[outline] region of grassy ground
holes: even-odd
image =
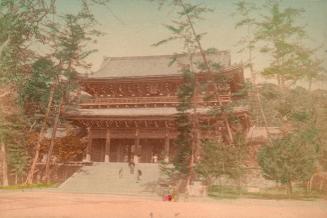
[[[36,184],[26,185],[22,184],[16,185],[4,186],[6,187],[0,186],[0,190],[13,190],[30,189],[34,189],[51,188],[55,187],[58,185],[55,183],[49,183],[47,184],[43,183],[40,183]]]
[[[211,197],[217,199],[225,199],[223,198],[231,199],[242,198],[265,199],[289,199],[289,198],[286,192],[285,188],[281,188],[275,187],[277,188],[261,189],[257,191],[259,192],[249,192],[244,189],[239,190],[241,189],[235,187],[225,186],[219,187],[221,186],[214,186],[209,189],[209,197]],[[300,187],[296,187],[295,189],[294,187],[293,193],[290,199],[299,200],[309,200],[322,199],[326,199],[327,197],[326,193],[319,193],[314,191],[310,193],[307,193],[304,189]]]
[[[283,187],[277,188],[261,189],[256,192],[249,192],[244,189],[239,189],[238,187],[226,186],[221,186],[215,185],[217,186],[213,186],[209,189],[208,196],[213,199],[237,199],[241,198],[256,199],[277,199],[275,200],[289,199],[285,189]],[[291,197],[292,200],[308,200],[327,199],[327,193],[319,193],[314,191],[311,193],[307,193],[303,188],[299,187],[295,187],[293,193]],[[53,183],[46,184],[44,183],[37,183],[39,184],[25,185],[13,185],[5,187],[0,186],[0,190],[15,190],[34,189],[38,189],[55,188],[59,184]]]

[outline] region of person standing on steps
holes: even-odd
[[[139,168],[137,171],[137,182],[136,180],[137,183],[141,180],[142,172]]]
[[[130,170],[130,174],[134,174],[135,164],[133,160],[130,160],[129,164],[128,165]]]
[[[152,162],[155,163],[159,162],[158,161],[158,155],[156,154],[154,154],[152,158]]]
[[[135,154],[134,153],[133,160],[134,164],[140,163],[139,162],[140,158],[139,155]]]
[[[122,166],[119,170],[118,175],[120,180],[123,176],[123,169]]]

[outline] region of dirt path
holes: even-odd
[[[327,218],[327,201],[286,201],[241,199],[237,200],[206,200],[187,202],[164,202],[157,199],[150,199],[133,197],[86,194],[74,194],[47,192],[6,192],[0,193],[0,218],[70,218],[74,217],[79,218],[89,217],[96,218],[191,218]]]

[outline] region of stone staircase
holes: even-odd
[[[122,194],[129,194],[134,195],[138,194],[145,195],[155,195],[155,190],[160,174],[160,172],[158,164],[148,163],[139,163],[135,165],[134,174],[130,174],[130,169],[127,163],[94,163],[90,166],[84,166],[71,177],[58,187],[58,191],[86,193],[99,193]],[[143,172],[140,181],[137,182],[137,170],[139,169]],[[119,171],[123,171],[119,177]]]

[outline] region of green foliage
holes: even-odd
[[[205,33],[195,33],[194,26],[201,20],[203,15],[207,13],[212,11],[212,10],[202,5],[189,3],[184,0],[172,0],[168,1],[156,0],[149,0],[154,1],[159,3],[160,7],[167,5],[173,6],[177,10],[175,18],[172,20],[172,24],[164,26],[171,32],[171,36],[158,42],[153,44],[153,46],[157,46],[173,41],[179,41],[188,55],[193,54],[199,51],[199,45],[197,42],[201,40]],[[213,52],[210,49],[209,52]]]
[[[269,66],[265,68],[261,73],[268,78],[276,78],[280,87],[290,86],[295,84],[299,80],[305,80],[309,82],[309,87],[311,88],[312,81],[326,78],[326,69],[322,66],[323,61],[315,56],[316,49],[310,49],[305,47],[303,41],[308,38],[304,25],[299,25],[299,19],[305,11],[301,9],[290,8],[284,8],[280,6],[280,2],[268,0],[262,7],[266,10],[264,14],[259,16],[259,11],[256,5],[252,2],[244,1],[240,1],[236,3],[236,15],[242,18],[236,23],[235,27],[239,28],[243,27],[247,32],[246,36],[241,39],[239,43],[242,46],[239,52],[249,52],[248,62],[245,66],[253,70],[253,57],[252,53],[256,48],[262,53],[270,56],[271,62]]]
[[[188,69],[184,69],[183,72],[183,82],[179,89],[177,94],[180,101],[179,105],[177,106],[177,110],[180,112],[185,112],[192,107],[192,99],[194,95],[195,85],[195,74],[191,71]]]
[[[318,98],[314,93],[299,87],[292,89],[285,89],[282,93],[279,87],[273,84],[263,84],[259,90],[264,110],[267,117],[268,123],[272,126],[280,126],[286,122],[291,123],[296,126],[309,124],[324,118],[322,112],[316,113],[319,111],[321,111],[323,102],[325,102],[323,96]],[[250,109],[252,110],[255,108],[251,107]],[[263,121],[259,121],[259,125]]]
[[[8,148],[8,162],[9,168],[13,174],[19,177],[22,177],[25,173],[26,172],[29,159],[29,155],[27,153],[26,146],[23,140],[21,140],[17,143],[11,144],[7,144]]]
[[[92,49],[91,51],[88,47],[90,43],[96,42],[95,38],[101,35],[100,31],[95,30],[94,26],[96,22],[91,14],[84,9],[76,15],[68,14],[61,17],[61,21],[57,23],[52,23],[48,26],[50,30],[49,38],[51,39],[51,45],[54,51],[53,55],[55,64],[57,62],[56,69],[56,78],[59,82],[59,87],[60,95],[65,95],[65,99],[66,103],[69,103],[69,93],[77,89],[78,87],[78,79],[77,81],[78,72],[89,70],[92,64],[86,62],[86,58],[97,50]]]
[[[14,190],[31,189],[35,189],[48,188],[52,188],[57,186],[59,184],[53,183],[49,183],[43,184],[45,183],[38,183],[40,184],[23,185],[12,185],[5,187],[0,187],[0,190]]]
[[[62,17],[62,20],[64,24],[60,23],[50,25],[51,35],[53,39],[54,43],[53,45],[56,50],[55,55],[56,59],[60,60],[60,66],[66,69],[70,68],[72,70],[76,71],[80,68],[90,68],[90,64],[85,62],[85,58],[97,50],[90,50],[87,48],[87,44],[94,41],[94,37],[100,36],[102,34],[100,32],[95,30],[93,27],[95,23],[89,15],[81,12],[76,15],[68,14]],[[69,77],[69,75],[64,75]]]
[[[273,126],[278,126],[285,132],[289,132],[299,134],[302,130],[306,130],[306,134],[302,137],[311,137],[315,136],[315,140],[310,143],[318,152],[317,157],[322,167],[326,170],[326,166],[327,136],[326,132],[327,130],[327,118],[326,114],[327,102],[327,92],[323,90],[309,91],[300,87],[293,89],[287,89],[281,92],[277,85],[265,84],[260,88],[260,92],[263,104],[263,107],[269,123]],[[260,119],[256,125],[260,125],[262,122]]]
[[[237,152],[236,148],[232,145],[226,145],[225,143],[206,140],[202,145],[202,155],[201,159],[196,167],[196,171],[204,178],[208,180],[212,178],[216,179],[221,176],[226,175],[230,177],[235,178],[238,173],[237,170]]]
[[[194,73],[187,69],[184,69],[183,74],[183,78],[184,80],[178,91],[179,106],[177,106],[178,114],[176,119],[177,125],[178,135],[176,141],[177,148],[176,155],[174,158],[173,163],[175,167],[176,171],[184,175],[188,173],[189,169],[189,165],[192,154],[192,141],[193,137],[192,130],[193,129],[191,116],[189,113],[192,106],[192,101],[194,93],[195,83],[195,77]]]
[[[280,200],[289,198],[285,194],[284,188],[277,187],[261,189],[257,192],[249,192],[245,189],[242,190],[242,196],[240,193],[239,187],[229,186],[226,185],[222,186],[214,185],[209,188],[208,193],[209,196],[216,199],[236,199],[240,198],[253,199],[269,199]],[[324,195],[321,193],[313,193],[308,193],[305,187],[299,186],[295,186],[294,191],[292,197],[293,200],[301,200],[310,201],[314,200],[323,199]]]
[[[100,33],[93,28],[96,22],[92,12],[92,7],[98,5],[106,6],[109,0],[81,0],[77,1],[82,10],[76,15],[70,15],[57,13],[57,1],[51,0],[40,0],[36,1],[24,0],[1,0],[0,7],[0,85],[9,90],[9,94],[12,98],[5,103],[12,104],[10,108],[5,111],[1,106],[0,129],[0,140],[7,146],[9,169],[17,174],[22,174],[25,168],[27,159],[26,154],[24,130],[28,129],[32,130],[39,120],[38,115],[45,112],[49,97],[51,84],[57,84],[54,100],[54,104],[65,94],[68,100],[68,93],[76,88],[76,83],[72,82],[76,77],[81,68],[89,69],[90,65],[84,62],[85,58],[95,51],[87,49],[87,43],[94,40],[93,36],[99,36]],[[29,123],[24,115],[28,115],[28,120],[33,122]],[[24,107],[23,114],[19,105]],[[60,19],[58,23],[53,22]]]
[[[239,52],[243,52],[247,50],[251,52],[255,47],[255,45],[256,41],[252,33],[256,24],[255,14],[254,14],[257,9],[256,5],[252,2],[246,1],[240,1],[235,4],[236,8],[236,11],[234,15],[237,15],[241,19],[235,24],[235,28],[243,28],[243,27],[247,29],[247,33],[246,36],[241,39],[238,43],[238,44],[242,46]],[[250,54],[248,62],[248,64],[252,64],[252,56]]]
[[[7,158],[8,168],[10,172],[19,176],[22,176],[25,172],[27,166],[28,160],[28,155],[26,151],[25,142],[25,138],[24,129],[26,124],[23,116],[15,114],[6,114],[0,111],[0,143],[2,143],[6,146]]]
[[[40,31],[39,25],[42,19],[49,13],[44,4],[38,4],[32,1],[7,0],[1,2],[0,11],[1,12],[0,19],[0,25],[1,29],[0,38],[0,45],[6,44],[0,56],[0,77],[2,81],[10,81],[18,84],[25,79],[29,71],[29,65],[35,56],[33,51],[27,43],[35,40],[39,40],[43,37]],[[43,0],[38,3],[46,1]]]
[[[179,70],[183,73],[183,82],[178,91],[178,95],[179,103],[177,107],[178,114],[176,119],[178,134],[176,141],[177,149],[173,162],[174,168],[167,171],[171,172],[169,176],[171,179],[177,175],[181,177],[192,177],[193,172],[194,152],[195,147],[199,146],[197,143],[195,130],[199,130],[198,115],[195,113],[196,109],[194,103],[194,96],[197,83],[196,85],[195,73],[192,68],[193,64],[200,67],[201,63],[194,63],[191,57],[201,49],[199,41],[200,41],[203,34],[197,34],[194,29],[194,25],[200,20],[202,14],[209,10],[203,6],[186,3],[184,0],[175,0],[163,2],[159,0],[160,7],[168,3],[177,7],[176,17],[170,25],[166,25],[166,28],[171,32],[171,36],[154,44],[155,47],[174,40],[178,40],[182,42],[185,56],[191,60]],[[171,63],[174,63],[178,57],[176,55]]]
[[[51,87],[54,81],[57,77],[58,69],[56,69],[54,65],[49,59],[41,58],[35,62],[32,66],[32,71],[31,75],[22,85],[21,92],[20,90],[19,96],[20,104],[24,107],[27,114],[33,115],[35,113],[45,113],[48,102]]]
[[[206,140],[202,142],[202,153],[201,151],[202,156],[197,165],[196,166],[196,170],[199,175],[204,178],[210,183],[214,179],[216,179],[222,176],[227,176],[233,179],[240,179],[246,168],[245,163],[248,157],[248,146],[242,135],[238,134],[235,138],[234,144],[227,144],[221,141],[217,140]]]
[[[202,15],[211,10],[202,5],[192,4],[187,1],[182,0],[162,1],[159,0],[160,6],[167,4],[173,5],[177,11],[176,18],[173,20],[171,25],[166,25],[166,28],[171,32],[171,36],[153,45],[157,46],[175,40],[182,42],[184,53],[189,63],[183,63],[182,73],[183,71],[183,82],[178,91],[179,106],[177,106],[178,114],[176,119],[178,134],[176,142],[177,146],[177,150],[176,155],[173,161],[174,169],[169,168],[166,172],[169,172],[169,177],[171,178],[176,176],[172,173],[173,169],[183,176],[187,176],[187,180],[193,179],[197,177],[196,172],[206,178],[211,177],[217,177],[219,173],[223,174],[227,174],[235,176],[239,170],[239,156],[235,156],[237,148],[235,144],[228,147],[221,142],[217,144],[213,142],[206,142],[202,145],[199,138],[199,133],[204,129],[216,128],[216,123],[211,126],[201,126],[200,115],[197,111],[197,106],[195,98],[195,92],[202,94],[203,101],[218,100],[217,95],[224,91],[228,90],[229,79],[222,74],[220,65],[209,60],[208,55],[217,53],[217,49],[211,48],[206,50],[201,47],[201,39],[205,34],[196,32],[195,28],[198,22],[202,19]],[[212,108],[208,114],[214,120],[226,118],[227,122],[233,119],[230,115],[233,111],[230,105],[219,105]],[[195,79],[197,72],[206,73],[206,79],[202,80]],[[194,61],[194,55],[201,55],[202,61]],[[233,163],[225,159],[222,160],[218,157],[234,159]],[[220,153],[223,146],[226,153]],[[220,164],[226,164],[226,168],[222,168]],[[227,148],[235,149],[233,153]],[[220,168],[215,168],[218,164]],[[193,170],[196,166],[196,171]],[[198,164],[198,158],[200,159]]]
[[[82,11],[77,15],[72,15],[68,14],[62,17],[62,22],[57,24],[53,23],[49,24],[50,33],[48,37],[50,45],[54,47],[54,52],[51,59],[49,58],[41,58],[35,61],[31,67],[31,75],[19,86],[20,90],[19,95],[21,105],[25,107],[25,112],[33,119],[37,119],[40,117],[33,117],[37,114],[44,114],[47,108],[51,87],[56,85],[53,101],[54,104],[58,104],[60,97],[66,93],[66,94],[76,89],[78,84],[76,82],[77,72],[84,68],[88,69],[91,65],[85,62],[85,58],[89,56],[95,50],[87,50],[87,43],[93,40],[93,36],[97,36],[100,34],[97,31],[93,30],[94,21],[91,15],[87,14]]]
[[[311,177],[315,170],[316,164],[317,151],[312,143],[314,143],[316,136],[317,135],[310,130],[312,129],[306,129],[296,133],[292,133],[280,139],[275,140],[272,146],[266,145],[261,148],[258,154],[258,162],[262,169],[263,175],[267,179],[286,184],[297,181],[307,181]]]
[[[54,26],[52,21],[56,18],[60,18],[61,15],[57,14],[57,1],[51,0],[40,0],[36,1],[22,0],[7,0],[1,1],[0,10],[0,44],[1,48],[0,59],[0,78],[2,82],[10,81],[15,82],[14,85],[18,85],[30,76],[31,64],[35,62],[39,57],[45,55],[37,49],[40,45],[43,51],[48,51],[51,43],[51,37],[47,34],[52,31],[50,26]],[[78,40],[81,34],[84,34],[83,38],[87,38],[86,33],[80,30],[84,28],[86,23],[76,25],[76,19],[81,20],[80,18],[87,19],[89,23],[95,23],[96,21],[92,13],[92,7],[98,5],[106,6],[110,0],[92,0],[88,1],[80,0],[75,3],[81,7],[81,11],[77,16],[67,15],[63,15],[67,21],[70,20],[70,28],[74,30],[74,35],[75,45],[79,44]],[[70,37],[69,32],[62,32],[62,37]],[[79,55],[85,57],[88,55],[84,53]],[[72,44],[72,42],[64,42],[60,40],[64,43]],[[92,34],[97,33],[93,29]],[[69,53],[69,49],[63,52]],[[72,50],[82,49],[79,47]]]
[[[300,9],[288,8],[282,9],[278,2],[270,2],[266,5],[270,13],[257,22],[257,27],[255,35],[257,41],[266,44],[262,47],[261,52],[270,54],[273,59],[269,67],[265,68],[262,74],[269,77],[277,77],[278,83],[282,86],[286,85],[287,80],[292,84],[297,81],[304,78],[313,79],[318,77],[322,72],[320,61],[314,59],[313,54],[314,50],[306,49],[301,42],[306,37],[306,33],[304,27],[296,24],[297,18],[305,11]]]

